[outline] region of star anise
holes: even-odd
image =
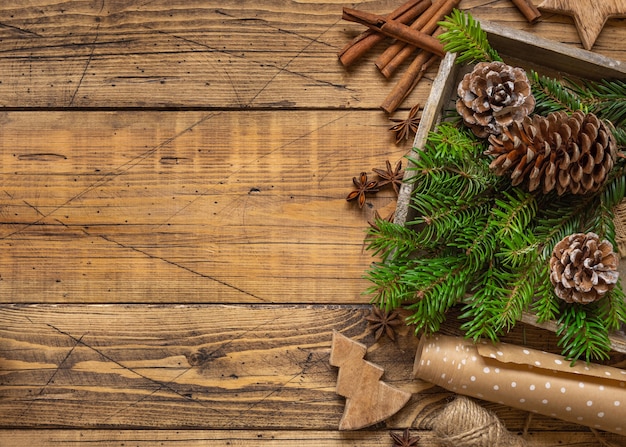
[[[386,311],[375,305],[373,305],[370,314],[365,318],[370,325],[370,331],[375,332],[375,340],[378,341],[384,333],[392,340],[395,341],[395,327],[403,324],[397,311]]]
[[[358,179],[355,177],[352,179],[354,184],[357,189],[351,192],[346,198],[347,202],[358,198],[358,205],[362,208],[365,203],[366,197],[366,193],[375,193],[379,191],[377,181],[368,181],[367,175],[365,172],[361,172]]]
[[[396,433],[390,432],[390,435],[393,439],[394,443],[394,447],[418,447],[418,442],[420,438],[416,436],[411,438],[409,429],[408,428],[404,430],[402,435]]]
[[[417,104],[410,110],[406,119],[389,118],[391,119],[389,120],[397,124],[395,124],[388,129],[395,132],[395,136],[396,144],[398,144],[403,140],[408,140],[410,136],[416,134],[419,124],[420,120],[417,116],[419,109],[419,104]]]
[[[402,169],[402,161],[400,160],[396,165],[393,170],[390,163],[387,159],[386,164],[386,170],[375,168],[373,170],[379,177],[378,186],[381,187],[388,184],[391,184],[397,196],[399,194],[399,190],[402,184],[404,173],[401,169]]]

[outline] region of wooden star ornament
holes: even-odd
[[[626,0],[545,0],[537,7],[542,10],[572,16],[583,45],[585,49],[591,50],[607,19],[619,17],[626,17]]]

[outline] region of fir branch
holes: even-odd
[[[372,297],[370,301],[380,307],[388,310],[395,309],[401,306],[403,302],[410,299],[414,294],[411,287],[405,283],[404,278],[405,272],[413,268],[412,263],[409,259],[401,263],[392,263],[388,262],[378,263],[373,263],[365,277],[367,279],[374,284],[364,292]]]
[[[626,297],[623,291],[622,285],[619,280],[615,288],[608,292],[606,296],[598,302],[599,314],[608,330],[613,331],[620,329],[622,322],[626,321]]]
[[[418,234],[417,238],[425,248],[432,249],[441,245],[447,246],[456,238],[466,234],[470,237],[474,232],[474,225],[480,225],[481,218],[487,211],[484,204],[476,203],[471,206],[467,204],[460,204],[452,197],[442,194],[436,194],[430,195],[420,194],[414,196],[411,205],[419,214],[410,224],[416,226],[415,230]]]
[[[380,256],[384,262],[391,256],[399,258],[405,258],[420,247],[420,241],[416,233],[410,228],[390,222],[384,219],[377,219],[374,225],[369,229],[365,240],[367,245],[367,249],[372,251],[374,256]]]
[[[553,248],[558,242],[568,235],[582,232],[586,230],[594,231],[594,227],[590,223],[599,204],[598,191],[594,194],[573,196],[568,194],[561,196],[552,193],[542,196],[539,205],[536,225],[533,229],[535,236],[541,245],[541,253],[544,260],[549,259]]]
[[[540,322],[557,319],[559,342],[565,356],[573,360],[606,359],[609,346],[608,331],[626,322],[626,305],[620,284],[601,300],[586,306],[566,304],[555,295],[550,279],[549,259],[555,244],[572,233],[593,231],[614,243],[613,209],[626,195],[625,160],[620,157],[603,187],[595,193],[584,195],[565,195],[530,193],[511,186],[509,178],[495,176],[489,168],[489,160],[483,156],[487,142],[478,139],[462,125],[457,115],[455,122],[445,122],[429,135],[426,146],[411,163],[413,191],[410,206],[417,211],[417,217],[406,228],[380,221],[380,229],[371,231],[368,237],[369,248],[386,260],[383,264],[373,264],[367,277],[375,284],[368,289],[373,302],[388,309],[403,306],[414,313],[406,320],[415,325],[417,331],[436,332],[445,319],[447,309],[463,302],[462,328],[467,336],[476,339],[485,337],[495,341],[501,333],[511,329],[526,308],[532,307]],[[624,125],[611,128],[619,146],[626,146],[626,82],[587,83],[580,85],[550,78],[532,72],[530,77],[536,102],[535,113],[591,111],[605,118],[620,120]],[[441,38],[448,51],[459,52],[457,62],[500,61],[500,57],[489,44],[480,24],[470,16],[455,10],[442,24],[446,31]]]
[[[417,262],[414,269],[405,278],[416,290],[415,302],[405,307],[414,313],[406,319],[407,323],[415,325],[415,332],[425,331],[430,333],[438,331],[445,318],[445,313],[453,306],[461,301],[473,279],[475,271],[467,265],[465,258],[461,255],[443,256],[431,259],[422,259]]]
[[[593,232],[607,239],[615,246],[615,232],[612,209],[601,203],[601,191],[594,194],[585,196],[574,196],[552,197],[552,202],[548,197],[544,198],[543,206],[540,206],[536,225],[532,230],[539,244],[540,252],[544,261],[550,258],[554,246],[561,240],[571,234],[585,232]]]
[[[500,265],[492,265],[487,272],[483,274],[480,281],[475,285],[472,296],[466,300],[466,305],[460,318],[469,320],[461,325],[467,336],[476,340],[482,337],[487,337],[493,341],[497,341],[497,336],[503,332],[509,331],[521,317],[524,310],[531,304],[539,283],[543,278],[541,274],[542,264],[534,262],[513,270],[508,269]]]
[[[542,217],[535,228],[535,235],[541,241],[540,252],[542,260],[547,260],[551,255],[554,246],[567,235],[580,232],[581,224],[582,220],[579,214],[569,214],[564,215],[556,210],[547,210]]]
[[[489,169],[489,161],[481,155],[486,149],[485,142],[480,141],[468,130],[455,127],[446,122],[438,127],[435,132],[431,132],[424,150],[420,151],[420,156],[411,160],[410,171],[416,172],[411,181],[414,183],[414,194],[446,194],[457,197],[459,204],[471,202],[476,196],[484,193],[502,180]]]
[[[622,126],[618,127],[613,127],[612,130],[613,135],[619,148],[622,148],[626,146],[626,129]]]
[[[490,171],[487,159],[481,156],[485,146],[466,130],[460,129],[444,123],[436,132],[431,133],[428,143],[417,159],[412,160],[412,170],[416,172],[413,178],[414,186],[411,207],[417,211],[417,217],[409,223],[418,233],[418,239],[425,248],[432,249],[439,245],[446,245],[458,238],[475,241],[476,234],[480,234],[481,216],[487,216],[491,198],[489,192],[500,179]]]
[[[493,268],[488,268],[478,279],[477,284],[472,290],[472,294],[464,300],[466,304],[459,319],[466,320],[461,326],[461,330],[465,331],[465,336],[477,341],[484,337],[489,339],[494,342],[498,342],[498,334],[493,321],[500,307],[498,304],[502,295],[507,293],[507,285]]]
[[[623,165],[623,159],[622,163],[614,169],[602,189],[601,194],[601,198],[602,202],[606,207],[611,209],[618,205],[622,201],[626,195],[626,171]]]
[[[603,118],[612,122],[614,126],[618,127],[626,123],[626,82],[621,80],[603,80],[599,81],[584,81],[580,84],[572,83],[572,89],[580,96],[591,112]]]
[[[543,262],[539,255],[541,245],[532,233],[519,232],[510,237],[506,237],[498,240],[500,250],[495,256],[502,264],[510,268],[520,268],[532,262]]]
[[[543,262],[541,271],[539,273],[540,277],[538,287],[536,291],[536,299],[533,305],[533,310],[536,314],[539,323],[551,320],[556,320],[559,314],[561,301],[556,295],[549,279],[550,273],[549,265],[547,262]]]
[[[445,17],[446,20],[437,23],[446,31],[438,37],[444,45],[444,51],[458,53],[456,63],[472,63],[481,62],[502,61],[499,55],[489,44],[486,33],[481,27],[479,22],[472,17],[470,13],[465,13],[455,8],[450,15]]]
[[[526,234],[528,228],[533,221],[537,213],[538,204],[534,195],[526,192],[519,188],[515,188],[510,191],[502,191],[503,198],[495,198],[495,206],[492,212],[498,219],[498,223],[499,229],[497,234],[500,239],[511,238],[519,234]]]
[[[465,255],[469,268],[477,272],[492,259],[495,249],[496,251],[494,234],[495,230],[492,219],[486,210],[466,223],[462,223],[461,230],[457,232],[456,236],[448,245],[456,248],[461,251]]]
[[[597,194],[597,198],[592,205],[593,212],[589,214],[587,225],[584,231],[587,232],[591,231],[597,234],[603,239],[607,239],[615,247],[617,246],[616,239],[616,233],[613,209],[620,204],[626,195],[626,173],[621,165],[613,169],[606,182]]]
[[[573,365],[577,359],[584,358],[587,363],[593,359],[604,360],[609,359],[610,342],[607,329],[602,317],[598,315],[596,302],[588,305],[574,304],[564,304],[560,318],[557,322],[558,326],[556,334],[559,337],[558,344],[562,349],[562,355],[568,359],[572,360]]]
[[[484,141],[480,140],[467,128],[461,128],[449,122],[443,122],[433,131],[429,133],[426,149],[432,148],[437,159],[451,160],[462,159],[468,159],[476,157],[480,157],[486,148]]]
[[[531,262],[528,264],[511,271],[507,278],[509,291],[502,303],[505,303],[500,310],[495,316],[494,321],[495,330],[499,332],[504,331],[508,332],[514,327],[516,322],[521,319],[523,311],[529,307],[535,296],[535,292],[539,285],[539,281],[543,278],[540,273],[542,269],[542,263],[538,262]]]
[[[414,196],[421,194],[429,195],[435,194],[443,195],[445,191],[456,193],[455,202],[460,204],[467,203],[490,190],[498,183],[499,179],[489,171],[487,161],[481,164],[467,160],[459,160],[445,164],[439,161],[430,159],[430,153],[425,152],[419,161],[414,161],[414,165],[420,170],[413,178],[414,186]]]
[[[531,82],[532,92],[536,102],[534,112],[536,114],[544,115],[558,111],[565,111],[572,113],[577,110],[582,110],[587,111],[579,96],[570,89],[560,80],[541,75],[533,70],[530,74],[529,78]]]
[[[616,233],[614,218],[614,214],[611,209],[607,207],[602,203],[600,203],[595,210],[595,211],[590,217],[587,223],[587,227],[582,232],[586,233],[591,232],[595,233],[602,239],[606,239],[615,247],[617,246],[615,237]]]

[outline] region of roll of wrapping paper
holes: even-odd
[[[414,369],[416,377],[457,393],[568,421],[618,434],[626,434],[626,370],[578,361],[573,367],[562,356],[505,343],[474,343],[470,340],[457,337],[437,335],[422,338],[418,346]]]

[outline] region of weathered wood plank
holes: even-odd
[[[372,258],[364,249],[363,238],[374,209],[391,204],[395,195],[390,188],[370,197],[364,209],[344,200],[353,187],[351,177],[402,158],[408,147],[394,145],[387,118],[380,111],[348,112],[239,111],[230,112],[1,112],[0,162],[3,167],[3,183],[0,198],[0,272],[2,283],[0,302],[365,302],[361,294],[368,284],[361,278]]]
[[[341,21],[341,2],[289,2],[273,0],[249,3],[163,0],[144,5],[121,2],[68,2],[36,8],[16,2],[3,2],[0,8],[2,20],[0,48],[0,105],[12,107],[195,107],[244,108],[252,107],[295,108],[306,107],[377,108],[385,96],[384,79],[375,69],[371,58],[348,72],[337,61],[336,52],[363,27]],[[394,7],[395,1],[385,0],[363,5],[381,12]],[[427,89],[427,80],[420,88],[423,97]]]
[[[0,312],[0,425],[7,427],[88,427],[230,428],[336,429],[343,409],[343,399],[335,393],[336,369],[328,363],[333,328],[371,345],[373,341],[363,317],[368,311],[367,306],[183,306],[64,306],[1,306]],[[396,343],[380,344],[366,357],[386,369],[386,380],[412,393],[424,387],[410,378],[416,339],[408,335]]]
[[[152,447],[156,445],[167,447],[184,445],[190,447],[258,446],[271,447],[341,447],[352,446],[369,447],[392,446],[392,441],[387,430],[365,430],[350,432],[300,430],[296,431],[250,430],[55,430],[0,430],[0,437],[3,447],[29,447],[35,445],[39,447],[55,447],[59,445],[87,445],[95,447],[118,447],[123,444],[135,447]],[[597,437],[589,432],[556,432],[543,432],[540,437],[530,432],[527,439],[532,447],[585,447],[601,445]],[[429,431],[414,431],[411,435],[420,437],[419,447],[438,447],[442,444],[437,442]],[[624,437],[602,433],[601,439],[616,446],[623,445]]]
[[[296,431],[242,430],[123,430],[56,430],[52,431],[20,430],[0,430],[0,437],[3,447],[25,447],[35,445],[39,447],[48,447],[62,445],[88,445],[96,447],[118,447],[122,445],[131,445],[135,447],[152,447],[156,445],[164,447],[184,445],[190,447],[223,446],[312,447],[329,447],[350,446],[377,447],[390,444],[391,438],[386,431],[365,431],[349,432],[300,430]],[[430,433],[420,432],[420,446],[437,447],[429,441]]]
[[[345,401],[335,393],[337,369],[328,364],[333,329],[369,346],[366,359],[384,368],[386,382],[413,394],[409,404],[385,424],[392,428],[412,427],[426,428],[430,419],[452,394],[411,377],[417,341],[406,326],[401,329],[396,342],[383,338],[376,344],[363,317],[369,312],[368,306],[208,305],[1,305],[0,310],[0,412],[3,416],[0,426],[6,428],[90,428],[239,429],[329,430],[337,428]],[[540,329],[519,327],[504,339],[547,350],[555,350],[555,336]],[[526,421],[526,413],[496,404],[482,403],[500,417],[511,430],[522,430]],[[581,431],[581,427],[541,416],[534,416],[530,432],[555,431]],[[616,356],[614,366],[623,365],[623,360]],[[453,324],[446,332],[455,331]]]
[[[380,46],[362,62],[346,71],[336,60],[336,52],[363,28],[341,20],[342,1],[291,1],[267,0],[251,3],[210,1],[162,0],[147,3],[70,1],[51,5],[44,2],[38,7],[15,0],[0,3],[0,107],[126,107],[305,108],[309,107],[378,108],[394,81],[386,81],[373,66],[373,60],[385,45]],[[580,46],[580,41],[570,18],[550,14],[537,25],[529,25],[509,0],[463,0],[460,5],[480,18],[499,21],[515,29],[523,29],[544,37]],[[626,61],[626,50],[612,43],[626,39],[626,29],[618,20],[609,20],[594,48],[595,52]],[[381,13],[394,9],[398,2],[389,0],[361,3],[360,8]],[[435,66],[405,104],[410,104],[426,98]]]
[[[387,427],[419,427],[450,394],[409,379],[416,340],[404,333],[395,344],[385,340],[375,344],[362,319],[368,310],[361,292],[369,285],[361,276],[372,258],[362,251],[363,231],[376,208],[390,205],[392,193],[380,193],[362,210],[344,202],[354,174],[399,159],[408,149],[395,147],[385,129],[389,122],[377,108],[390,86],[371,64],[382,47],[349,71],[338,65],[335,52],[362,28],[338,20],[343,3],[337,0],[233,2],[166,0],[139,3],[64,1],[0,1],[0,106],[18,108],[190,108],[201,112],[13,112],[0,114],[0,161],[4,180],[0,192],[0,303],[53,303],[57,305],[0,305],[0,432],[0,446],[88,443],[98,445],[244,445],[295,446],[386,445],[392,442],[383,428],[353,433],[335,432],[344,404],[334,392],[336,370],[326,363],[333,328],[370,345],[367,358],[386,368],[385,379],[416,394],[407,407],[387,423]],[[568,17],[552,16],[530,28],[509,0],[462,0],[476,16],[580,46],[574,25]],[[537,416],[530,426],[530,439],[538,446],[585,446],[597,443],[588,429]],[[620,42],[626,38],[624,21],[609,20],[593,50],[626,61]],[[549,350],[554,340],[520,327],[511,337],[513,341]],[[517,432],[524,426],[526,413],[484,402]],[[357,6],[377,13],[393,9],[398,1],[372,0]],[[425,101],[435,66],[407,104]],[[268,303],[354,303],[350,306],[272,306]],[[421,444],[434,447],[433,439],[424,433]],[[605,436],[606,440],[622,446],[624,438]],[[184,303],[242,303],[238,305],[190,305]],[[79,303],[121,303],[92,307]]]

